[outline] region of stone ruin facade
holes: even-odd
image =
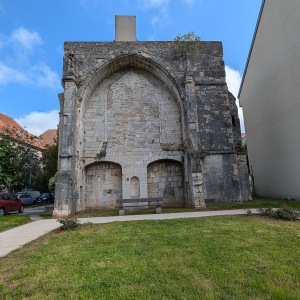
[[[184,47],[177,47],[174,42],[66,42],[64,46],[63,81],[64,93],[60,94],[59,155],[54,215],[62,216],[88,209],[114,209],[117,198],[136,198],[163,197],[165,206],[180,207],[202,207],[211,202],[237,202],[251,200],[251,195],[246,157],[241,151],[240,130],[238,114],[234,96],[229,92],[226,84],[222,48],[221,42],[198,42],[199,50],[193,50],[188,43],[184,43]]]

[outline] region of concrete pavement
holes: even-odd
[[[0,233],[0,258],[5,256],[11,252],[38,238],[43,235],[60,227],[62,225],[55,219],[46,219],[42,220],[37,220],[32,222]],[[162,220],[186,218],[196,218],[214,216],[243,215],[247,214],[247,210],[243,209],[238,209],[236,210],[210,211],[184,212],[180,213],[165,213],[157,214],[135,215],[116,216],[106,217],[79,218],[80,223],[83,224],[87,222],[91,222],[95,224],[101,224],[114,222],[127,221],[150,220]],[[251,209],[251,213],[258,213],[257,209]]]

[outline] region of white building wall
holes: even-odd
[[[266,0],[264,5],[248,65],[240,92],[240,102],[243,107],[248,148],[250,167],[254,177],[255,191],[257,195],[277,198],[300,199],[300,75],[300,0],[283,1],[279,0]]]

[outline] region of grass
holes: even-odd
[[[117,222],[103,225],[84,226],[79,230],[48,234],[0,260],[0,299],[125,299],[240,299],[300,299],[300,263],[299,259],[300,237],[300,222],[286,222],[267,219],[257,216],[244,217],[233,216],[196,219],[186,219],[155,221]]]
[[[230,203],[208,204],[206,209],[210,210],[237,209],[242,208],[240,209],[255,208],[265,208],[270,207],[277,208],[286,205],[290,206],[290,207],[295,209],[300,210],[300,201],[293,201],[277,199],[273,199],[254,197],[253,200],[240,203]]]
[[[29,217],[30,216],[9,214],[10,215],[5,215],[0,217],[0,232],[10,229],[17,226],[23,225],[30,222],[31,221]]]
[[[292,208],[300,211],[300,201],[292,201],[271,199],[261,198],[256,197],[251,201],[239,203],[226,203],[208,204],[206,208],[201,208],[197,209],[193,208],[173,208],[163,207],[162,212],[165,213],[191,212],[196,211],[222,210],[237,209],[259,208],[276,207],[280,207],[286,204]],[[109,216],[115,216],[119,215],[118,210],[87,210],[73,215],[73,217],[80,218],[102,217]],[[156,213],[154,208],[140,210],[130,211],[125,212],[128,215],[149,214]],[[53,219],[52,215],[48,214],[41,214],[41,217],[45,219]],[[14,220],[11,225],[7,228],[11,228],[20,225],[17,222],[15,226]],[[7,229],[1,230],[1,221],[0,224],[0,232]]]
[[[239,203],[226,203],[208,204],[206,208],[201,208],[197,209],[193,208],[173,208],[163,207],[162,210],[163,213],[171,213],[186,212],[201,211],[220,210],[239,209],[258,208],[262,208],[271,207],[276,208],[286,204],[295,209],[300,210],[300,201],[289,201],[272,199],[260,198],[256,197],[251,201]],[[87,210],[73,215],[73,217],[80,218],[96,217],[115,216],[119,215],[118,210]],[[125,212],[127,215],[156,213],[154,208],[140,210],[130,211]],[[51,215],[44,215],[43,218],[51,218]]]
[[[52,219],[53,218],[52,214],[44,214],[44,213],[39,216],[43,219]]]

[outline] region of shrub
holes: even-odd
[[[86,225],[90,227],[94,226],[94,223],[90,221],[88,221],[83,224]]]
[[[294,221],[298,220],[300,217],[300,212],[294,210],[286,204],[281,207],[277,209],[269,208],[261,208],[259,209],[259,213],[264,216],[273,217],[271,218],[280,219]]]
[[[62,230],[73,230],[77,229],[80,225],[80,223],[77,218],[66,217],[66,218],[58,220],[56,220],[62,224],[63,225],[59,228]]]
[[[299,219],[300,217],[300,212],[298,211],[296,211],[291,208],[287,206],[283,207],[282,207],[275,211],[274,212],[275,218],[280,219],[290,220],[295,221]]]
[[[252,211],[249,209],[246,210],[246,215],[249,216],[253,215],[252,214]]]
[[[273,217],[273,209],[271,208],[260,208],[258,209],[259,213],[263,216],[266,216]]]
[[[200,51],[200,37],[198,36],[193,32],[189,32],[189,33],[181,35],[182,34],[179,34],[174,38],[172,47],[176,49],[182,49],[188,47],[193,50],[196,51]]]

